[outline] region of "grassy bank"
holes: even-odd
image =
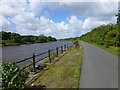
[[[45,71],[42,73],[43,74],[39,76],[35,82],[30,85],[38,86],[43,85],[47,88],[78,88],[79,85],[80,73],[82,58],[82,48],[73,48],[75,49],[70,49],[64,56],[55,63],[48,68],[49,69]]]
[[[118,56],[120,56],[118,53],[119,53],[118,49],[120,46],[120,40],[119,42],[120,38],[120,33],[118,31],[118,26],[120,25],[116,24],[110,24],[106,25],[103,25],[93,29],[89,32],[88,32],[85,34],[79,37],[78,38],[83,41],[94,44],[95,45],[108,51]]]
[[[1,30],[0,35],[2,35],[1,42],[3,47],[4,46],[10,46],[15,45],[26,44],[41,43],[50,42],[57,41],[57,39],[53,37],[49,36],[45,36],[41,34],[42,35],[37,36],[29,35],[20,35],[19,33],[15,33],[2,31]]]
[[[14,43],[13,41],[7,40],[2,40],[2,46],[13,46],[20,45],[20,43]]]
[[[119,52],[120,54],[119,47],[117,47],[111,46],[107,47],[103,45],[99,45],[95,43],[92,43],[92,44],[101,48],[115,55],[120,56]]]
[[[0,47],[7,46],[15,46],[25,44],[36,44],[31,42],[20,43],[16,43],[12,41],[8,40],[2,40],[2,45]],[[49,43],[51,41],[47,42],[42,42],[45,43]],[[55,42],[54,40],[53,42]],[[37,41],[36,43],[38,43]]]

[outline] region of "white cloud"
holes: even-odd
[[[48,36],[50,35],[55,37],[57,38],[61,38],[72,37],[76,36],[76,34],[80,35],[79,32],[80,34],[80,30],[82,26],[82,24],[83,22],[77,19],[77,17],[73,16],[71,16],[71,19],[70,17],[67,24],[63,21],[59,23],[55,23],[55,22],[49,19],[44,17],[45,16],[41,16],[40,19],[33,18],[33,16],[27,15],[29,16],[22,15],[24,16],[20,15],[22,16],[16,16],[13,20],[16,24],[17,22],[17,24],[16,28],[19,33],[23,35],[29,34],[32,35],[37,35],[44,34]]]
[[[117,2],[80,2],[82,3],[75,2],[69,3],[71,2],[66,2],[62,3],[62,1],[60,4],[62,8],[64,8],[72,11],[73,13],[74,14],[78,16],[82,16],[93,17],[101,17],[99,16],[103,17],[107,16],[106,17],[115,15],[116,13],[117,15],[118,7]]]
[[[3,28],[6,32],[11,26],[8,20],[2,16],[0,16],[0,29],[3,30]]]
[[[97,27],[101,25],[112,24],[110,23],[115,24],[116,22],[116,17],[114,16],[107,19],[104,19],[100,17],[94,17],[96,18],[91,17],[87,18],[84,22],[82,27],[83,31],[83,33],[85,33],[91,30],[92,29]],[[109,20],[108,21],[108,19],[109,19]]]
[[[50,35],[55,37],[58,38],[63,38],[79,36],[84,33],[88,32],[89,31],[93,28],[100,26],[100,25],[112,23],[114,24],[116,23],[116,19],[115,14],[117,14],[117,2],[93,2],[79,2],[81,3],[75,2],[53,2],[55,3],[50,2],[44,3],[46,2],[35,2],[32,0],[30,0],[30,1],[29,5],[25,0],[23,1],[15,0],[15,2],[5,2],[1,3],[2,10],[1,8],[0,10],[0,14],[3,14],[0,16],[1,22],[2,20],[0,27],[1,25],[0,29],[8,31],[13,31],[12,25],[11,22],[12,22],[16,25],[14,30],[19,33],[23,35],[37,35],[44,34],[48,36]],[[49,8],[52,11],[60,9],[67,10],[71,11],[72,12],[71,16],[66,17],[66,19],[65,21],[57,22],[57,23],[52,20],[49,19],[50,13],[47,11],[44,12],[44,16],[40,16],[36,18],[37,15],[41,15],[40,14],[45,8]],[[80,17],[84,17],[88,17],[83,21],[77,18]],[[10,20],[6,19],[5,16],[10,16]],[[67,23],[65,22],[67,19]],[[64,13],[63,14],[64,16]]]
[[[28,9],[28,3],[27,5],[26,0],[22,0],[22,2],[18,0],[14,0],[14,3],[13,0],[8,0],[10,1],[6,0],[4,0],[4,3],[3,1],[2,3],[3,0],[1,1],[0,6],[0,14],[1,14],[5,16],[12,16],[17,15],[22,13],[20,12],[23,12]],[[5,1],[6,1],[7,2],[5,2]]]

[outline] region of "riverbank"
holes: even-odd
[[[6,40],[2,40],[2,47],[7,46],[13,46],[20,45],[20,43],[15,43],[11,41]]]
[[[82,60],[82,47],[78,48],[73,48],[68,51],[67,52],[63,57],[62,57],[55,63],[48,68],[48,70],[46,70],[39,76],[38,77],[36,81],[35,79],[35,83],[34,81],[30,86],[36,86],[34,87],[45,86],[47,88],[78,88],[79,86],[80,72]]]
[[[42,35],[37,36],[29,35],[20,35],[19,33],[15,33],[2,31],[0,33],[2,36],[1,40],[2,39],[1,41],[3,46],[19,45],[20,44],[28,44],[37,43],[41,43],[48,42],[57,41],[57,39],[53,37],[49,36],[45,36],[41,34]]]
[[[28,42],[24,43],[15,43],[11,41],[4,40],[1,42],[3,42],[1,46],[1,47],[10,46],[17,46],[22,45],[35,44],[39,44],[37,43],[32,43]],[[50,41],[48,42],[43,42],[44,43],[50,43]],[[56,41],[51,41],[54,42]],[[3,43],[4,43],[4,44],[3,45]],[[42,43],[42,42],[41,42],[41,43]]]

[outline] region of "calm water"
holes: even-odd
[[[8,46],[0,48],[1,50],[2,48],[2,60],[11,61],[16,61],[14,62],[19,61],[21,60],[32,56],[34,54],[32,53],[38,54],[48,51],[49,49],[52,50],[50,49],[55,49],[56,47],[60,47],[62,45],[68,44],[72,44],[72,42],[70,41],[55,41],[57,42],[43,43],[31,44],[27,45],[29,44],[25,45],[15,46]],[[41,56],[36,57],[36,60],[40,60],[39,59],[44,57],[48,55],[47,53]],[[24,63],[25,66],[26,62],[23,63],[20,63],[21,65],[18,66],[21,66],[22,65],[22,67]]]

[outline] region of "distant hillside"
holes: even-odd
[[[94,29],[92,31],[85,34],[81,36],[80,35],[80,40],[82,40],[90,43],[94,43],[99,45],[103,45],[103,46],[107,47],[111,46],[118,47],[120,46],[120,41],[119,43],[120,37],[120,33],[118,33],[118,25],[116,24],[114,25],[104,25]]]

